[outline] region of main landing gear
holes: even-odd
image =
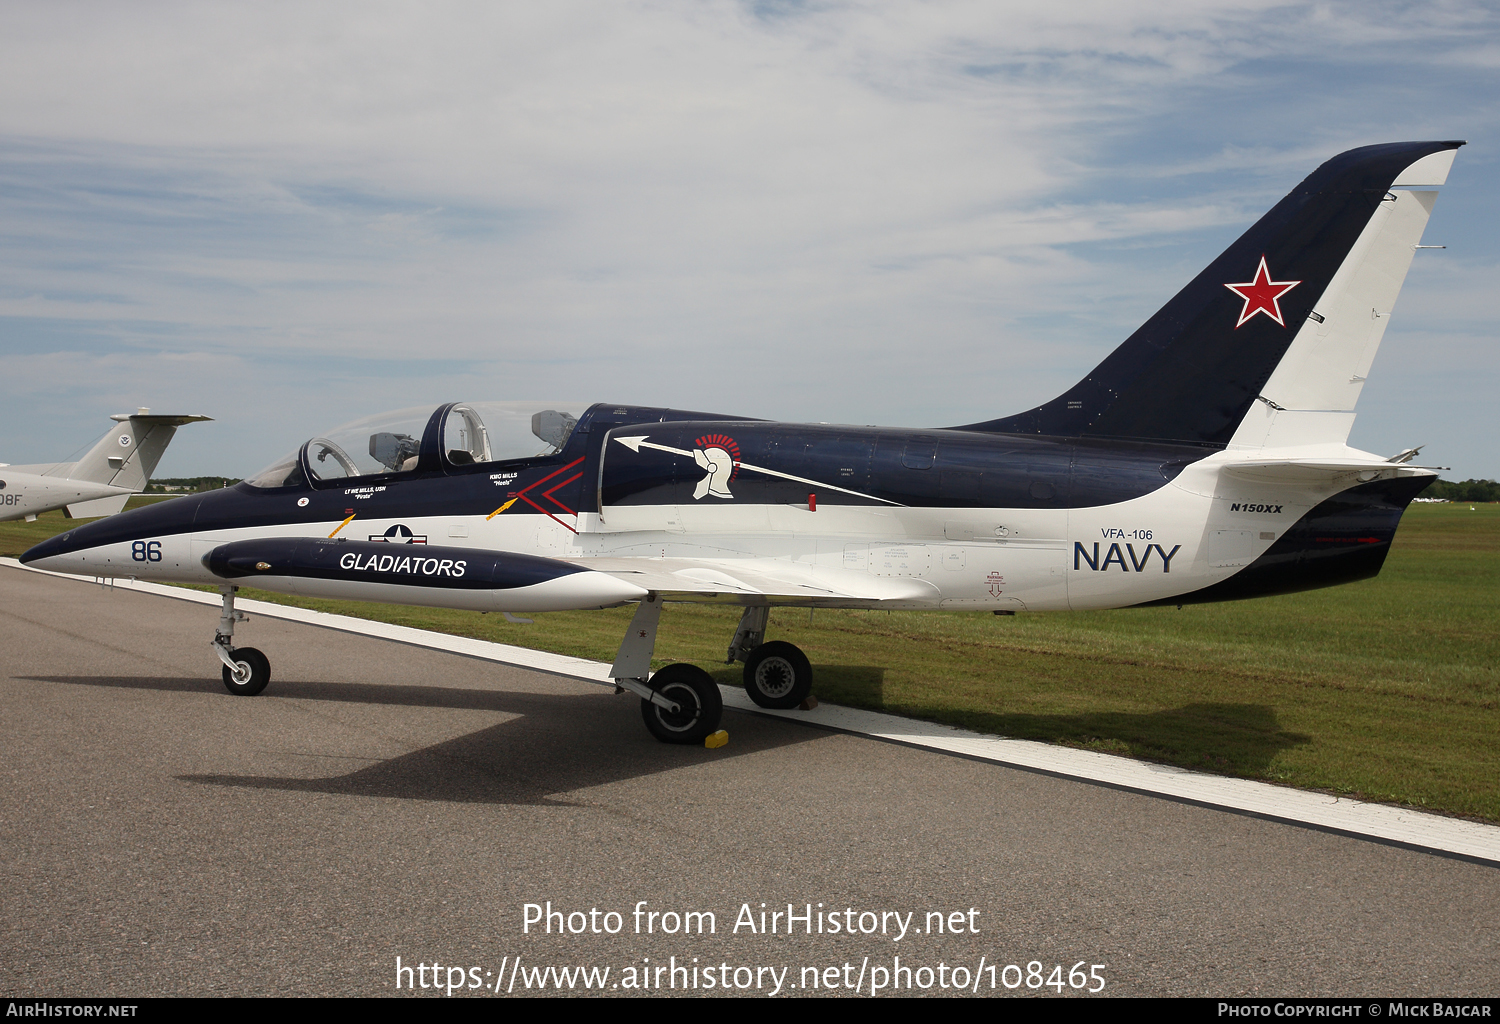
[[[211,646],[223,664],[222,676],[225,687],[233,695],[252,696],[263,691],[270,681],[269,659],[256,648],[235,648],[232,643],[234,623],[248,621],[248,616],[234,608],[234,595],[238,588],[226,584],[219,587],[222,598],[222,611],[219,627]]]
[[[718,736],[723,707],[718,686],[705,670],[689,664],[671,664],[651,675],[649,667],[661,611],[661,601],[657,593],[651,593],[639,604],[610,672],[619,692],[629,690],[642,698],[641,711],[647,728],[658,740],[669,743],[721,745],[711,741]]]
[[[724,704],[718,686],[707,672],[691,664],[671,664],[652,674],[649,669],[661,612],[661,598],[654,592],[639,604],[610,672],[619,692],[630,691],[641,698],[642,715],[648,729],[660,742],[720,746],[725,736],[719,729]],[[790,709],[805,703],[811,693],[812,675],[808,658],[794,645],[781,641],[763,642],[769,608],[762,606],[745,609],[728,651],[728,662],[745,661],[744,678],[747,691],[757,705],[771,709]],[[221,585],[222,613],[212,646],[223,665],[222,675],[226,689],[233,695],[252,696],[264,691],[270,680],[269,660],[258,649],[233,647],[234,625],[249,618],[234,607],[235,586]]]
[[[744,661],[744,680],[747,693],[753,702],[763,708],[784,710],[798,707],[809,698],[812,688],[812,672],[809,660],[796,645],[781,641],[763,642],[769,611],[769,606],[752,606],[746,608],[729,648],[726,663]]]

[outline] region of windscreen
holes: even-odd
[[[299,457],[300,448],[277,460],[265,468],[245,479],[244,483],[257,488],[269,489],[305,485],[305,479],[301,470]]]

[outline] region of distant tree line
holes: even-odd
[[[174,478],[161,478],[151,480],[144,493],[153,494],[182,493],[193,493],[218,489],[229,486],[240,481],[234,478],[215,477]]]
[[[1483,480],[1471,479],[1460,482],[1453,482],[1439,479],[1422,492],[1420,496],[1426,498],[1441,498],[1454,501],[1491,502],[1500,501],[1500,483],[1494,480]]]

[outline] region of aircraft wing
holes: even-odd
[[[646,590],[655,591],[670,599],[672,595],[743,597],[771,597],[815,602],[820,599],[856,600],[878,602],[928,599],[936,591],[930,584],[910,576],[875,577],[864,571],[851,571],[770,559],[720,559],[616,557],[568,559],[572,564],[606,574]]]

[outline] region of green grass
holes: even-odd
[[[1215,605],[995,617],[988,614],[775,610],[767,636],[798,643],[814,661],[816,694],[824,701],[888,711],[994,733],[1128,755],[1206,770],[1500,822],[1500,505],[1413,505],[1379,578],[1328,590]],[[633,609],[536,615],[534,625],[511,625],[500,616],[417,608],[296,599],[256,592],[247,596],[606,661],[611,660]],[[727,684],[738,681],[739,667],[722,664],[737,609],[674,604],[663,617],[655,663],[696,662]],[[0,553],[13,554],[70,524],[46,515],[36,523],[0,523]]]

